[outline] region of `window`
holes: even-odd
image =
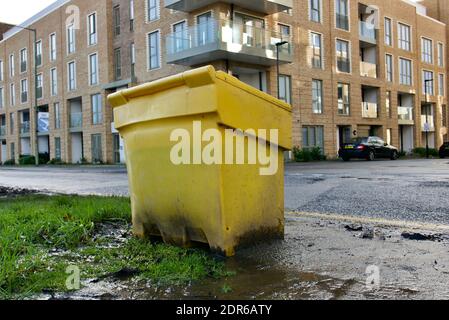
[[[405,85],[411,86],[412,84],[412,64],[411,60],[400,58],[399,61],[400,84]]]
[[[114,30],[114,34],[115,36],[119,36],[121,32],[121,25],[120,10],[120,6],[116,6],[113,8],[113,12]]]
[[[55,139],[55,159],[57,160],[61,160],[61,138],[57,137]]]
[[[407,51],[411,51],[411,30],[410,26],[405,25],[401,23],[398,23],[398,32],[399,48]]]
[[[289,37],[291,33],[290,28],[290,26],[282,24],[278,24],[279,32],[282,37],[286,37],[287,38]]]
[[[189,44],[188,38],[187,23],[186,21],[182,21],[173,25],[173,32],[175,36],[174,43],[174,48],[175,52],[179,52],[184,50],[188,48]]]
[[[56,38],[56,34],[54,33],[50,35],[49,43],[50,53],[50,61],[55,61],[57,58],[57,51]]]
[[[38,41],[37,43],[36,41],[36,64],[37,66],[41,66],[42,64],[42,41]]]
[[[198,40],[197,39],[199,47],[200,46],[205,45],[213,42],[214,40],[214,29],[215,27],[212,19],[212,15],[211,11],[206,13],[202,14],[197,17],[197,22],[198,34],[197,36]]]
[[[159,11],[160,13],[159,4],[159,0],[147,0],[148,10],[148,21],[153,21],[159,19]]]
[[[59,103],[55,103],[54,106],[54,125],[55,129],[60,129],[61,127],[61,114],[60,105]]]
[[[421,43],[422,49],[422,61],[429,64],[433,64],[433,44],[432,40],[424,38],[423,37]]]
[[[2,81],[5,79],[3,78],[4,72],[4,65],[2,60],[0,60],[0,81]]]
[[[43,96],[43,74],[38,74],[36,80],[36,95],[38,99],[41,99]]]
[[[350,88],[349,84],[338,83],[338,114],[341,115],[349,115],[350,113]]]
[[[321,34],[315,33],[311,33],[311,37],[312,55],[312,67],[315,68],[322,68],[322,38]]]
[[[440,96],[444,96],[445,94],[445,88],[444,90],[445,83],[444,76],[445,78],[444,74],[439,74],[439,94]]]
[[[67,27],[67,50],[68,54],[74,53],[76,49],[75,26],[72,24],[68,26]]]
[[[92,157],[92,162],[95,163],[101,163],[103,162],[102,151],[102,147],[101,134],[93,134],[91,137],[91,145],[92,151],[91,149]]]
[[[349,30],[349,17],[348,0],[335,0],[335,5],[336,23],[336,27],[340,29],[347,30]]]
[[[20,72],[23,73],[27,71],[27,59],[28,61],[27,49],[25,48],[20,51]]]
[[[132,79],[135,79],[135,69],[136,57],[135,44],[133,43],[131,43],[130,48],[131,67],[131,75]]]
[[[15,76],[15,61],[14,56],[12,53],[9,57],[9,70],[10,76],[11,78]]]
[[[423,70],[423,90],[424,94],[434,95],[434,79],[433,72],[425,70]]]
[[[68,63],[68,89],[69,91],[73,91],[76,90],[76,63],[73,61]]]
[[[391,106],[391,91],[386,91],[386,114],[388,118],[390,118],[392,117]]]
[[[114,74],[115,80],[120,80],[122,76],[121,67],[121,48],[117,48],[114,52]]]
[[[321,149],[322,152],[324,152],[324,127],[320,126],[304,126],[302,129],[303,148],[313,148],[317,147]]]
[[[10,83],[10,105],[13,106],[15,105],[15,100],[16,102],[15,96],[16,98],[15,91],[15,86],[13,82],[11,85]]]
[[[385,18],[385,27],[384,25],[385,33],[385,44],[389,46],[393,46],[392,26],[392,22],[390,18]]]
[[[88,44],[91,46],[97,44],[97,17],[95,13],[88,15],[88,30],[89,34],[88,39]]]
[[[323,84],[321,80],[312,80],[312,110],[314,114],[322,114],[323,112]]]
[[[57,80],[57,70],[56,68],[52,68],[50,71],[50,78],[51,92],[51,96],[56,96],[58,91]]]
[[[438,66],[443,67],[444,67],[444,45],[442,43],[438,43]]]
[[[389,82],[393,82],[393,56],[389,54],[387,54],[386,57],[386,80]]]
[[[15,113],[10,113],[10,134],[13,135],[15,131]]]
[[[350,63],[349,42],[342,40],[337,40],[336,42],[337,64],[337,70],[340,72],[350,73],[351,68]]]
[[[15,145],[16,144],[12,143],[10,145],[10,152],[11,160],[14,160],[15,162]],[[12,132],[11,134],[13,134]]]
[[[310,2],[310,20],[316,22],[321,22],[321,0],[309,0]]]
[[[92,119],[92,124],[95,125],[101,124],[103,120],[102,113],[102,98],[101,94],[96,94],[91,96]]]
[[[149,56],[149,68],[150,70],[159,68],[160,66],[160,35],[159,31],[155,31],[157,32],[150,33],[148,36]]]
[[[97,85],[99,81],[98,76],[98,70],[99,72],[98,63],[98,56],[95,52],[95,54],[91,54],[89,57],[89,83],[92,87],[92,85]]]
[[[26,103],[28,99],[28,83],[27,79],[23,79],[20,84],[21,84],[20,88],[21,94],[21,103]]]
[[[0,87],[0,110],[2,107],[3,109],[5,105],[4,102],[4,91],[3,87]]]
[[[129,10],[130,27],[130,31],[133,32],[134,30],[135,10],[134,12],[134,0],[130,0],[129,7],[130,12]]]
[[[291,77],[287,75],[279,75],[279,98],[287,103],[291,104]]]

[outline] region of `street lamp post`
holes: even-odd
[[[276,48],[276,52],[277,62],[276,60],[277,68],[277,76],[278,94],[278,99],[280,99],[280,48],[284,45],[288,44],[288,42],[286,41],[282,41],[275,44]]]
[[[429,116],[428,111],[430,103],[430,101],[428,101],[428,83],[433,83],[433,79],[427,79],[423,81],[425,82],[425,87],[426,105],[426,122],[425,126],[426,145],[426,157],[428,160],[430,156],[429,153],[429,136],[428,138],[429,132]]]
[[[18,25],[15,25],[14,27],[29,31],[33,33],[34,53],[34,106],[33,108],[35,112],[35,127],[36,131],[35,134],[35,141],[34,145],[35,149],[34,151],[35,157],[35,162],[36,166],[39,166],[39,159],[38,136],[38,110],[37,87],[37,34],[37,30],[33,28],[26,27]]]

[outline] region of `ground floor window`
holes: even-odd
[[[58,136],[56,139],[55,137],[55,158],[56,160],[60,160],[62,159],[61,154],[61,140]]]
[[[324,127],[322,126],[305,126],[302,128],[303,148],[310,148],[319,147],[324,153]]]
[[[103,162],[102,151],[102,147],[101,134],[94,134],[91,136],[92,162],[95,163],[101,163]]]
[[[11,159],[15,159],[15,145],[16,144],[12,143],[10,145],[10,153]]]
[[[120,151],[120,135],[118,134],[114,134],[113,137],[113,149],[114,163],[118,164],[119,163],[121,162]]]

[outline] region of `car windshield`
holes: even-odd
[[[358,144],[367,143],[368,139],[369,138],[353,138],[352,140],[351,138],[351,143],[356,144]]]

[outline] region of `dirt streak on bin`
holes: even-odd
[[[134,232],[140,237],[160,236],[168,243],[187,247],[195,242],[208,243],[211,249],[229,256],[234,255],[236,248],[257,241],[284,237],[284,152],[291,149],[292,137],[292,123],[291,106],[247,85],[222,71],[216,72],[213,67],[207,66],[112,94],[108,98],[114,109],[115,125],[124,140],[130,186]],[[259,175],[260,164],[226,165],[174,165],[170,159],[170,153],[174,143],[169,140],[173,130],[184,129],[191,132],[194,121],[201,121],[203,130],[212,129],[220,130],[223,137],[226,129],[254,130],[267,129],[278,129],[278,141],[270,141],[271,137],[267,137],[267,143],[277,143],[279,168],[274,175],[266,176]]]

